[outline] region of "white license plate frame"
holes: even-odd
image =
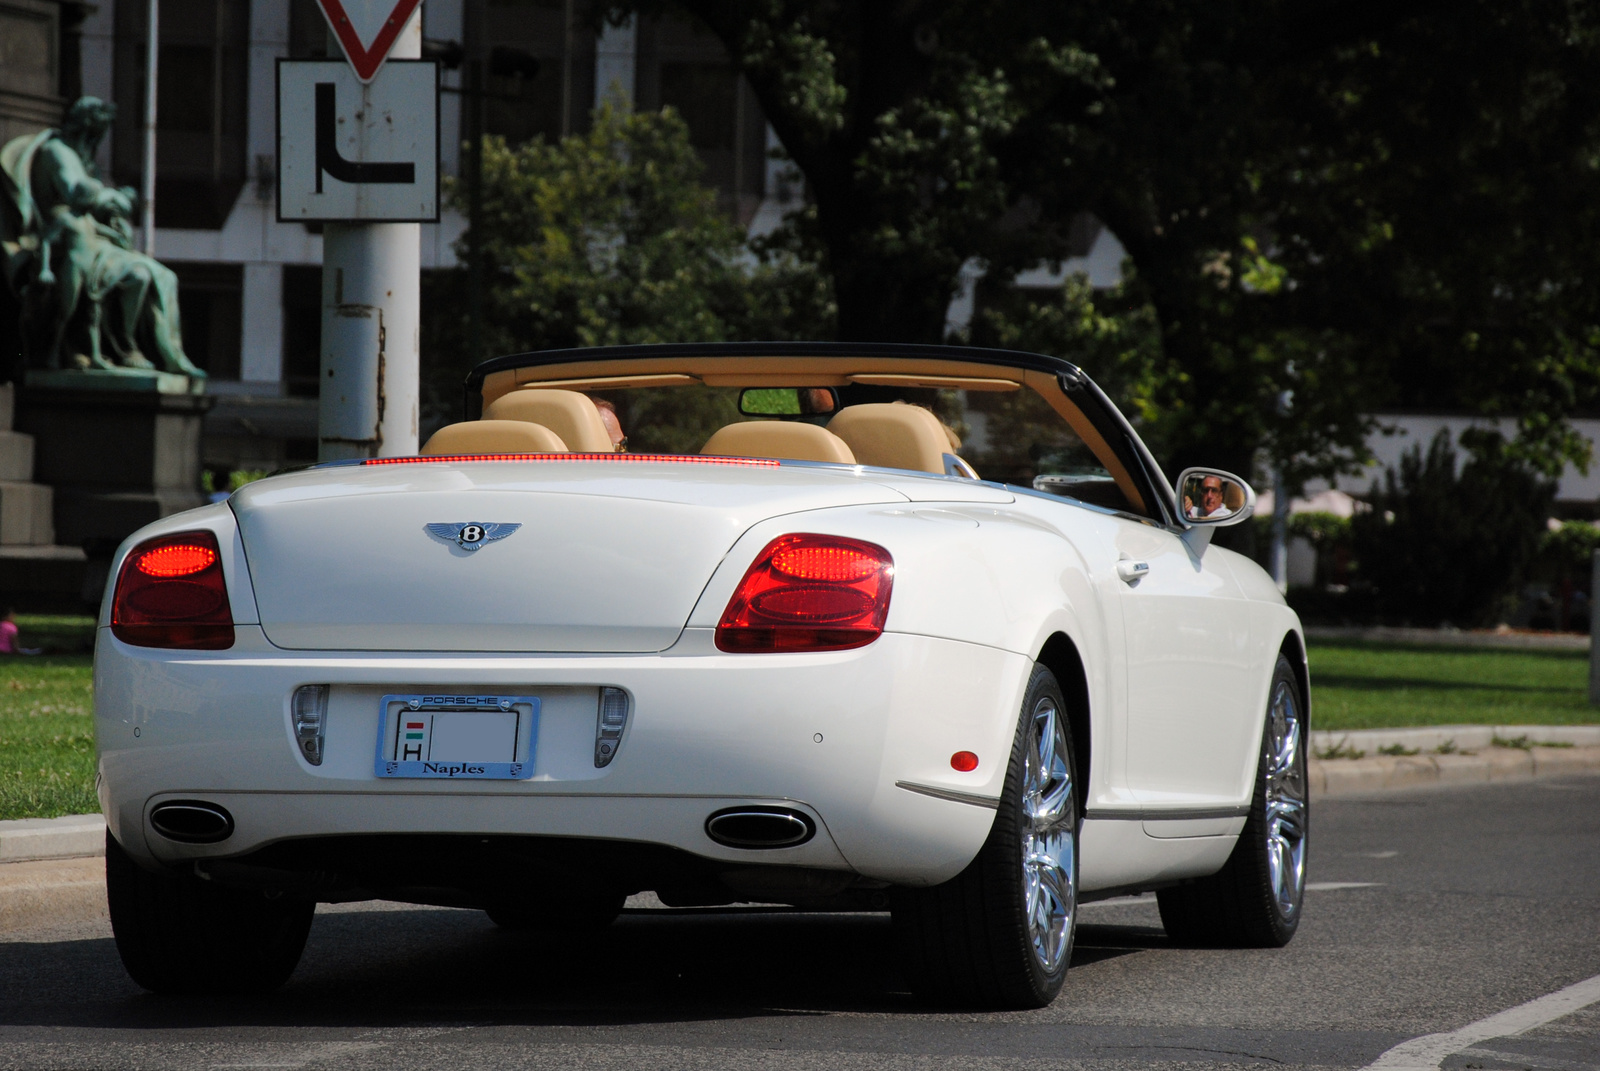
[[[381,699],[374,772],[378,778],[525,780],[532,777],[541,700],[537,696],[458,693],[387,694]]]

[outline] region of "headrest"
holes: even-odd
[[[420,452],[423,456],[446,455],[467,455],[509,453],[564,453],[569,451],[562,438],[549,428],[542,425],[518,420],[490,419],[458,423],[442,427],[431,436]]]
[[[849,447],[837,436],[825,429],[808,423],[799,422],[755,420],[727,425],[716,432],[701,449],[701,454],[741,457],[773,458],[854,464],[855,459]]]
[[[828,430],[844,441],[861,464],[942,474],[946,471],[944,456],[952,447],[942,424],[932,412],[914,405],[899,403],[874,403],[850,406],[843,409],[828,423]]]
[[[482,413],[484,419],[526,421],[543,425],[556,433],[575,452],[612,453],[614,445],[593,401],[583,394],[573,391],[550,388],[524,388],[509,392],[489,404]]]

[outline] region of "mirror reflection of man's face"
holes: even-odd
[[[1209,476],[1202,479],[1200,510],[1202,516],[1207,516],[1223,506],[1223,491],[1221,478]]]

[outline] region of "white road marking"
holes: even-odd
[[[1305,887],[1306,891],[1330,891],[1346,889],[1374,887],[1380,886],[1385,883],[1365,882],[1317,882],[1313,883],[1307,883]]]
[[[1382,859],[1397,857],[1400,853],[1395,850],[1387,850],[1378,852],[1362,853],[1366,858]]]
[[[1422,1036],[1393,1047],[1368,1066],[1364,1071],[1435,1071],[1444,1059],[1486,1040],[1517,1035],[1600,1002],[1600,975],[1596,975],[1555,992],[1472,1023],[1453,1031]]]

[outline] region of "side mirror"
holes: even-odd
[[[1224,471],[1206,468],[1188,468],[1180,474],[1176,486],[1182,520],[1187,525],[1225,526],[1240,523],[1253,515],[1257,494],[1242,478]]]
[[[833,388],[747,388],[740,392],[739,413],[748,416],[806,416],[831,414],[839,409],[838,392]]]

